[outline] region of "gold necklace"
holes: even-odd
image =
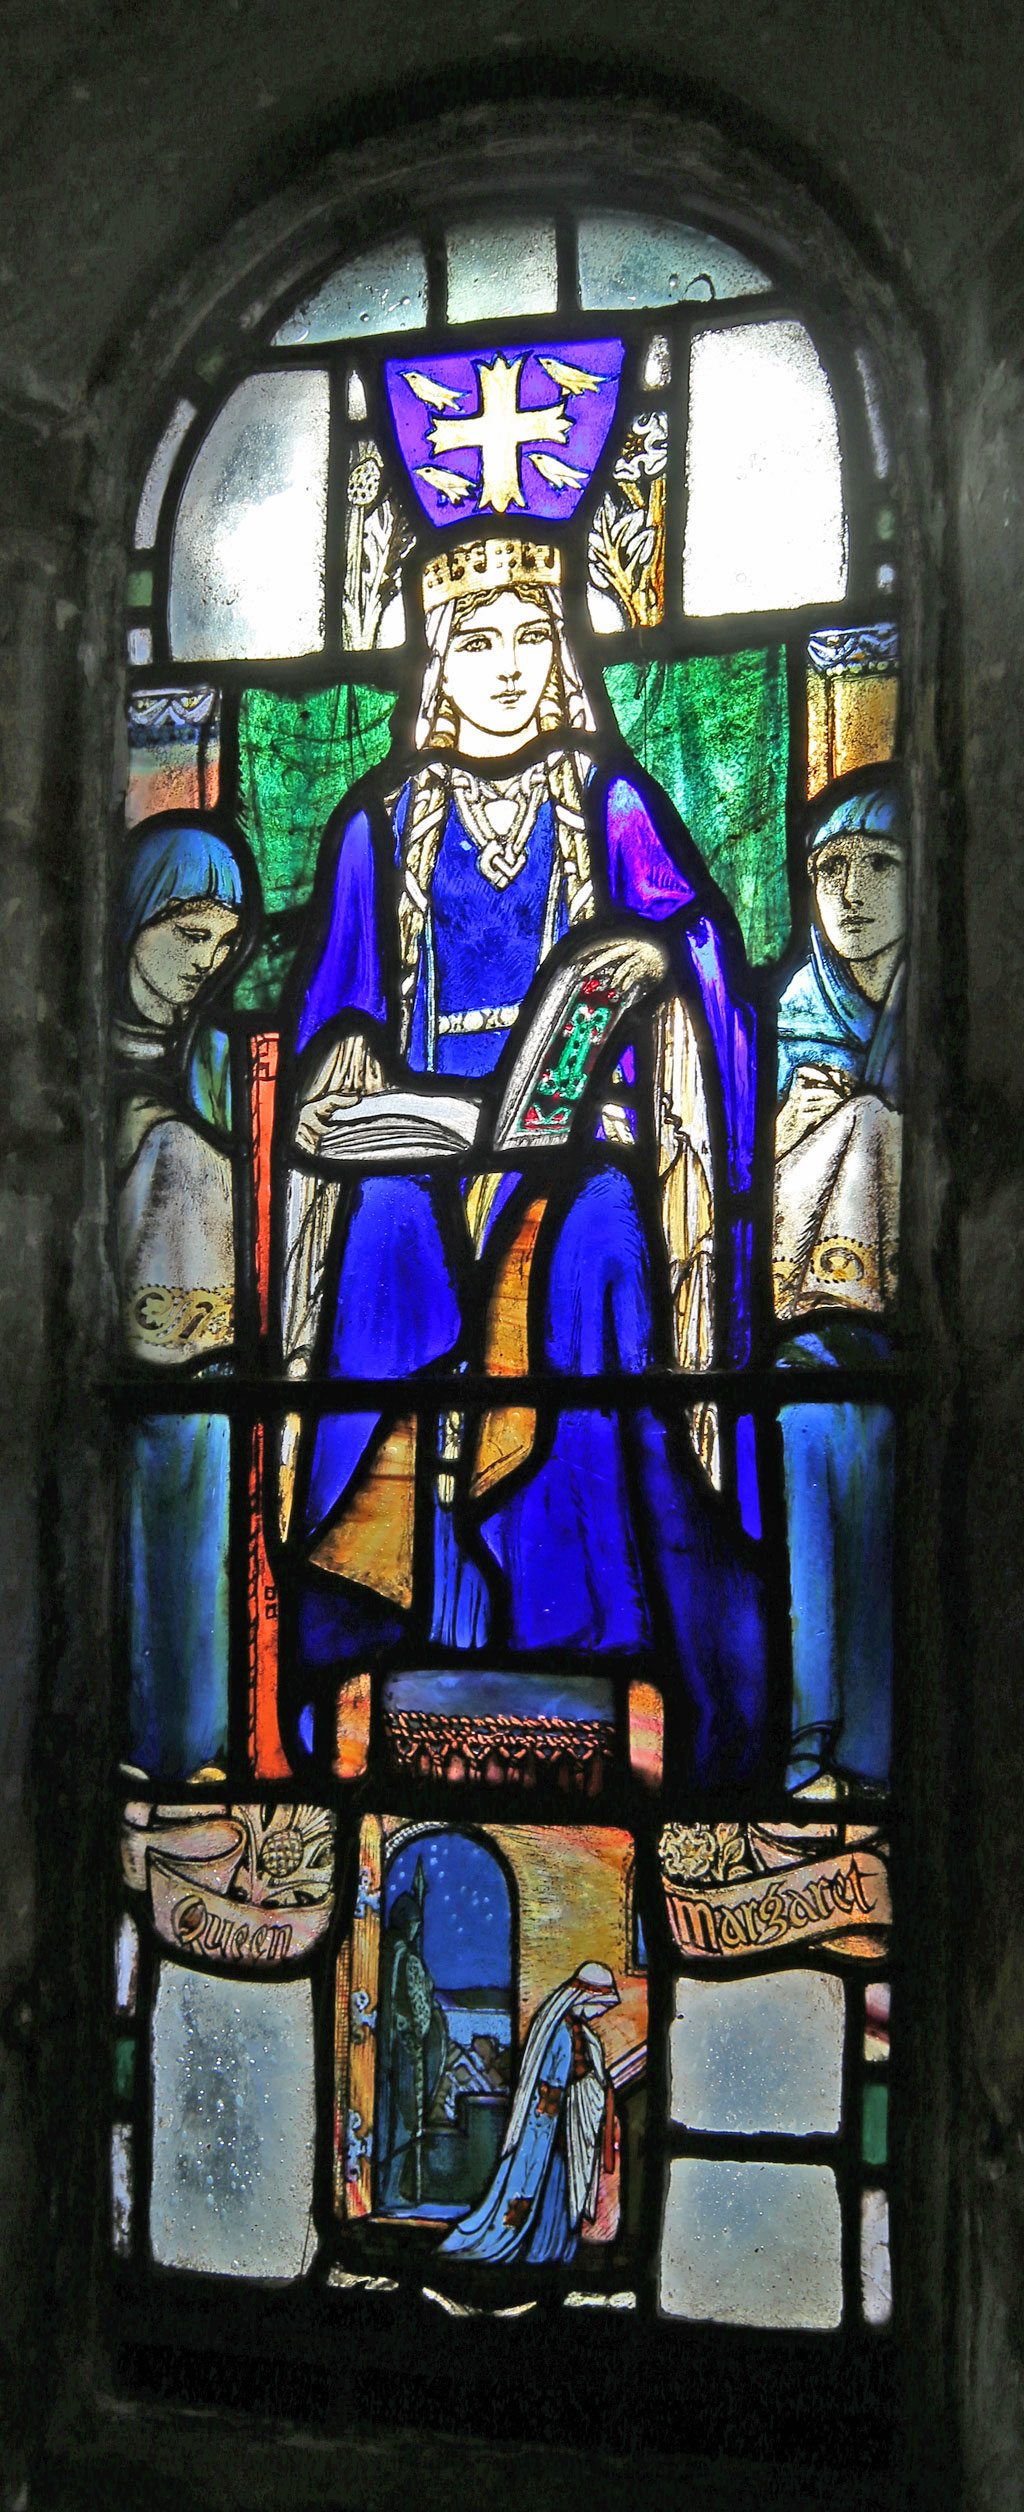
[[[536,762],[520,776],[486,785],[469,771],[458,767],[452,770],[452,790],[459,816],[476,846],[480,872],[497,891],[505,890],[523,868],[530,838],[547,783],[543,763]]]

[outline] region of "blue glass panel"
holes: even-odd
[[[739,1416],[736,1425],[736,1460],[737,1488],[742,1525],[755,1540],[761,1536],[761,1515],[756,1460],[755,1426],[751,1416]]]
[[[377,2202],[381,2212],[450,2220],[478,2198],[495,2167],[509,2113],[514,2037],[511,1898],[502,1863],[485,1842],[449,1831],[419,1837],[399,1851],[385,1878],[378,2019]]]
[[[229,1427],[226,1417],[203,1415],[146,1419],[128,1434],[125,1483],[125,1592],[130,1671],[129,1714],[129,1760],[151,1775],[185,1777],[203,1766],[222,1763],[227,1742]]]
[[[386,1710],[443,1714],[454,1712],[470,1717],[513,1716],[523,1719],[610,1720],[615,1716],[613,1687],[597,1675],[565,1676],[520,1672],[514,1674],[467,1669],[458,1673],[432,1672],[396,1674],[385,1681],[383,1696]]]
[[[892,1671],[892,1535],[894,1448],[892,1415],[884,1405],[786,1405],[781,1414],[789,1546],[794,1688],[790,1785],[801,1786],[825,1766],[876,1784],[889,1778]]]

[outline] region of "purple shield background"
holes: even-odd
[[[477,446],[435,452],[430,439],[438,417],[474,419],[483,405],[478,370],[500,357],[510,364],[523,360],[516,391],[520,411],[538,413],[537,451],[550,453],[584,476],[580,484],[556,485],[535,468],[528,439],[519,455],[518,474],[524,503],[510,505],[502,519],[511,530],[528,518],[545,523],[568,521],[585,494],[614,422],[625,349],[621,339],[511,346],[432,357],[416,355],[385,361],[385,385],[400,453],[418,501],[433,526],[464,528],[479,516],[491,516],[495,509],[479,505],[483,466]],[[417,474],[424,465],[453,471],[466,480],[472,495],[456,504]],[[596,389],[571,393],[552,379],[540,362],[544,358],[583,370],[596,379]],[[435,411],[419,398],[406,379],[412,372],[459,396],[458,403]],[[563,406],[569,427],[565,441],[545,446],[542,414]]]

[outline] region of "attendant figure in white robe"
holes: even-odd
[[[123,1352],[130,1365],[153,1378],[216,1375],[226,1367],[235,1332],[235,1225],[228,1039],[200,1015],[215,983],[240,955],[243,938],[243,875],[235,854],[213,828],[183,814],[165,814],[143,825],[124,862],[120,903],[120,1001],[114,1031],[118,1093],[116,1140],[117,1228]],[[187,1779],[222,1767],[227,1748],[229,1421],[225,1414],[197,1411],[143,1416],[128,1433],[124,1488],[124,1619],[129,1668],[128,1753],[131,1766],[150,1775]]]
[[[889,1358],[897,1272],[902,1126],[902,1024],[906,906],[905,850],[893,773],[874,768],[819,797],[807,843],[813,918],[809,953],[782,994],[778,1022],[779,1096],[775,1137],[774,1260],[776,1313],[788,1326],[779,1361],[792,1368],[869,1366]],[[882,1403],[804,1403],[782,1408],[794,1678],[788,1785],[831,1796],[851,1784],[878,1787],[888,1779],[891,1728],[893,1448],[892,1410]]]
[[[620,2002],[613,1974],[605,1964],[587,1961],[543,2001],[531,2023],[501,2157],[491,2182],[478,2206],[455,2226],[441,2246],[442,2255],[495,2262],[568,2263],[574,2258],[585,2220],[594,2221],[602,2159],[611,2169],[614,2127],[612,2090],[602,2043],[592,2024]]]

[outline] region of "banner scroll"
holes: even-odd
[[[663,1877],[669,1920],[677,1949],[692,1961],[729,1962],[766,1954],[788,1953],[810,1944],[876,1961],[885,1952],[884,1940],[892,1921],[891,1899],[883,1844],[850,1846],[837,1852],[719,1883]]]

